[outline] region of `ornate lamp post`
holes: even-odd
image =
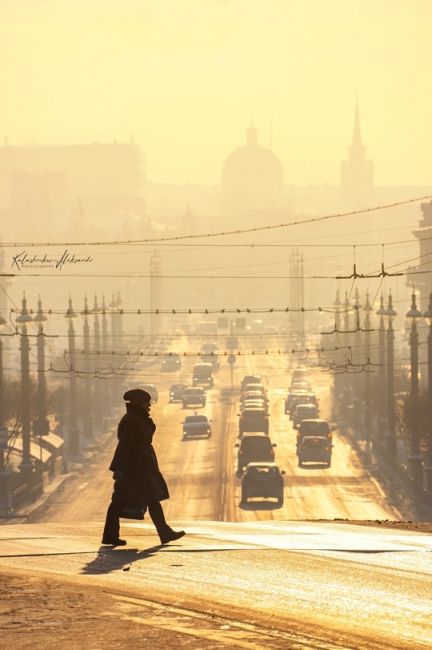
[[[40,469],[41,488],[43,492],[43,463],[41,438],[49,433],[49,423],[47,417],[47,391],[45,371],[45,335],[43,329],[43,324],[47,319],[43,312],[40,297],[38,303],[38,309],[33,321],[38,323],[37,348],[37,368],[38,374],[37,397],[37,417],[33,423],[33,433],[39,437],[40,455]]]
[[[364,425],[366,442],[369,450],[370,443],[371,421],[371,375],[366,366],[366,371],[364,377],[364,401],[365,405],[364,414]],[[371,337],[370,335],[371,323],[370,315],[373,309],[369,299],[369,294],[367,291],[366,296],[366,301],[363,310],[365,312],[364,325],[366,330],[365,335],[365,362],[370,363]]]
[[[419,376],[419,365],[418,350],[419,340],[416,322],[416,319],[421,318],[422,314],[417,308],[415,292],[413,290],[411,309],[407,312],[406,317],[411,319],[410,346],[411,377],[410,394],[410,429],[411,451],[408,460],[411,475],[416,482],[420,485],[422,484],[422,457],[420,453],[420,447],[418,417]]]
[[[0,516],[2,515],[7,516],[10,508],[8,484],[9,474],[5,464],[5,452],[8,448],[8,438],[9,436],[7,428],[5,426],[5,412],[3,366],[3,343],[0,337]],[[6,323],[4,318],[0,314],[0,328],[1,330]]]
[[[91,389],[92,383],[90,376],[90,369],[91,365],[90,358],[90,332],[88,320],[89,311],[88,307],[87,298],[85,295],[85,300],[84,309],[80,314],[84,316],[83,337],[84,367],[85,374],[84,377],[83,414],[83,433],[87,441],[91,441],[93,437],[93,424],[92,401]]]
[[[76,370],[76,358],[75,335],[73,320],[77,315],[73,310],[71,297],[69,301],[68,309],[64,317],[69,320],[68,335],[68,342],[70,365],[70,375],[69,379],[70,393],[70,410],[69,419],[68,442],[68,452],[73,457],[77,457],[80,452],[80,445],[77,412],[77,380],[75,372]]]
[[[427,403],[428,405],[427,414],[429,426],[428,437],[428,441],[427,464],[425,468],[426,484],[426,488],[428,491],[432,491],[432,293],[429,293],[429,303],[428,308],[423,315],[429,324],[429,331],[427,343],[428,351],[428,399]]]
[[[27,310],[27,303],[24,292],[23,296],[21,313],[15,320],[22,328],[20,339],[21,361],[21,417],[23,448],[20,469],[25,483],[30,487],[33,477],[33,463],[31,459],[30,448],[30,434],[31,430],[30,423],[30,381],[29,358],[29,342],[27,332],[27,323],[32,321],[32,317]]]
[[[388,320],[386,336],[387,360],[387,381],[386,386],[387,426],[385,436],[386,448],[392,455],[396,454],[395,412],[394,405],[394,340],[393,319],[397,314],[393,307],[391,292],[388,297],[388,303],[385,315]]]
[[[99,320],[99,314],[100,310],[96,294],[94,297],[94,305],[92,311],[94,315],[94,350],[96,354],[94,369],[96,375],[99,371],[99,367],[101,347],[100,325]],[[94,384],[94,405],[93,412],[98,424],[102,422],[104,416],[103,407],[103,397],[101,380],[95,377]]]
[[[380,306],[376,313],[380,317],[380,321],[378,331],[378,361],[379,365],[378,380],[378,388],[376,392],[378,410],[378,426],[377,439],[381,439],[384,434],[385,429],[386,411],[386,403],[385,399],[386,395],[385,386],[386,385],[385,378],[385,334],[384,317],[386,314],[386,310],[384,306],[384,297],[381,293]]]

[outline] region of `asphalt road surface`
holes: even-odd
[[[274,500],[251,500],[247,506],[240,507],[240,480],[235,476],[238,426],[238,388],[242,375],[257,371],[257,361],[250,357],[244,357],[236,364],[234,392],[230,392],[230,374],[225,359],[216,378],[215,387],[208,391],[207,405],[203,408],[182,408],[181,404],[168,402],[169,385],[180,379],[190,380],[193,359],[187,359],[180,373],[159,374],[159,402],[152,407],[152,415],[158,427],[154,441],[161,469],[168,482],[171,498],[164,506],[169,520],[230,521],[328,519],[398,519],[400,514],[389,502],[381,487],[363,466],[348,442],[335,431],[332,468],[312,466],[299,469],[295,449],[295,431],[288,416],[284,414],[284,400],[291,378],[286,366],[286,356],[260,360],[259,369],[267,385],[270,402],[270,438],[276,445],[276,461],[285,472],[284,506],[278,507]],[[107,450],[85,474],[81,474],[66,487],[48,509],[41,513],[38,520],[60,522],[100,521],[104,519],[112,488],[111,474],[107,469],[116,442],[114,438]],[[187,414],[195,412],[206,414],[212,420],[213,434],[211,438],[182,440],[182,421]],[[320,400],[321,417],[331,418],[331,382],[328,373],[316,372],[312,377],[313,388]]]
[[[129,546],[113,549],[99,546],[100,528],[98,524],[32,524],[3,526],[0,530],[0,570],[59,578],[78,584],[103,588],[99,598],[102,610],[106,591],[118,598],[114,621],[165,628],[200,639],[214,641],[214,648],[245,648],[260,650],[264,647],[284,649],[355,648],[382,650],[424,649],[432,647],[432,541],[429,535],[347,525],[273,521],[236,523],[183,521],[188,536],[167,546],[159,546],[154,530],[149,524],[123,526]],[[44,604],[51,608],[55,626],[56,602],[54,597]],[[26,618],[25,606],[14,620]],[[148,645],[143,631],[143,647],[159,647]],[[69,611],[69,625],[73,625],[73,612]],[[1,607],[7,610],[7,599]],[[100,648],[97,644],[85,647]]]

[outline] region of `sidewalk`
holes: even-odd
[[[211,615],[200,617],[186,611],[178,613],[160,605],[141,600],[134,604],[133,599],[117,596],[103,589],[89,586],[85,587],[51,577],[47,578],[23,574],[6,573],[2,570],[0,574],[0,613],[1,647],[35,650],[118,650],[126,648],[152,650],[214,650],[222,648],[245,647],[229,641],[226,645],[223,638],[230,626],[227,621]],[[282,649],[286,641],[275,639],[275,644],[266,643],[266,647]]]
[[[16,509],[13,514],[0,519],[0,524],[24,523],[36,516],[39,511],[47,506],[51,500],[60,492],[65,489],[67,482],[76,477],[88,464],[92,462],[96,455],[105,449],[115,435],[116,429],[112,429],[105,433],[101,433],[88,448],[82,451],[79,461],[66,460],[67,468],[68,471],[54,478],[51,482],[47,484],[42,495],[35,501],[24,505]]]

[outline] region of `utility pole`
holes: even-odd
[[[429,330],[427,342],[428,354],[428,396],[427,405],[428,431],[427,467],[425,467],[426,489],[430,492],[432,492],[432,292],[429,295],[429,303],[427,311],[423,315],[429,324]]]
[[[5,453],[8,449],[8,440],[9,436],[7,427],[5,425],[5,412],[4,389],[3,364],[3,343],[0,338],[0,516],[7,516],[11,507],[9,491],[9,473],[5,461]],[[6,324],[5,320],[0,314],[0,327]]]
[[[93,436],[92,389],[92,383],[90,375],[91,364],[90,355],[90,332],[88,320],[89,310],[87,300],[87,296],[85,296],[84,310],[80,314],[84,316],[83,334],[84,372],[85,372],[84,379],[83,412],[83,434],[87,441],[88,442],[92,442]]]
[[[29,357],[29,343],[26,323],[31,322],[32,318],[27,309],[27,303],[24,292],[22,303],[22,308],[19,316],[16,318],[16,322],[20,324],[22,328],[20,339],[21,363],[21,415],[22,437],[22,461],[20,467],[21,475],[30,490],[33,480],[33,464],[31,459],[30,446],[30,436],[31,432],[30,425],[30,380]]]
[[[384,304],[384,297],[381,293],[380,302],[380,306],[376,313],[380,318],[378,333],[378,361],[379,365],[378,380],[378,385],[376,393],[377,404],[378,426],[377,437],[381,442],[384,435],[386,420],[386,388],[385,347],[385,333],[384,318],[386,311]]]
[[[369,366],[367,365],[365,369],[366,371],[364,377],[364,400],[365,404],[364,417],[364,425],[367,450],[370,450],[371,415],[371,374]],[[366,296],[366,301],[363,310],[365,313],[364,324],[366,332],[365,333],[365,360],[366,364],[371,363],[371,334],[369,330],[371,329],[371,321],[370,316],[373,309],[369,299],[369,294],[367,291]]]
[[[416,322],[416,319],[421,317],[421,312],[417,309],[415,292],[413,290],[411,308],[405,316],[411,320],[410,347],[411,381],[410,388],[410,429],[411,451],[408,460],[411,476],[420,487],[423,483],[422,468],[422,458],[420,452],[420,442],[419,437],[418,414],[419,380],[419,365],[418,352],[419,340]]]
[[[394,397],[394,342],[393,319],[397,314],[393,307],[391,292],[388,298],[388,304],[386,314],[388,319],[387,334],[387,398],[386,402],[387,406],[387,416],[386,445],[387,449],[394,457],[396,454],[396,443],[395,420]]]
[[[78,422],[77,411],[77,389],[76,364],[75,330],[74,329],[73,320],[78,315],[74,312],[71,298],[69,298],[69,305],[65,317],[69,320],[68,335],[68,340],[70,367],[69,382],[70,392],[70,405],[68,445],[68,451],[71,457],[78,457],[80,452],[80,446]]]
[[[101,349],[99,314],[99,307],[96,294],[94,300],[93,312],[94,316],[94,335],[93,339],[94,343],[95,359],[94,370],[95,368],[94,391],[94,405],[93,412],[97,422],[97,426],[101,426],[104,417],[107,413],[104,413],[102,399],[103,401],[101,380],[98,378],[100,357]]]
[[[49,423],[47,417],[47,390],[45,370],[45,336],[42,323],[46,321],[47,319],[43,312],[40,297],[38,303],[38,310],[36,315],[33,320],[38,323],[37,348],[37,367],[38,375],[37,398],[37,417],[33,424],[33,431],[35,435],[39,436],[40,458],[40,479],[41,489],[43,493],[43,467],[42,444],[42,436],[49,434]]]

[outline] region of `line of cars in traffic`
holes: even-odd
[[[303,467],[305,463],[324,464],[330,468],[333,444],[332,439],[333,427],[325,420],[319,418],[320,414],[318,400],[308,379],[306,368],[298,368],[293,371],[291,386],[285,400],[285,413],[290,415],[294,427],[297,431],[296,440],[296,448],[299,467]]]
[[[219,369],[219,362],[216,343],[204,343],[201,348],[201,361],[193,365],[191,386],[184,382],[180,382],[172,384],[169,391],[169,403],[181,402],[183,409],[190,407],[204,407],[207,401],[206,390],[214,386],[214,378],[213,373]],[[195,411],[194,415],[186,415],[182,423],[183,441],[190,438],[205,437],[210,438],[212,434],[211,422],[205,414],[199,414]]]
[[[241,479],[241,506],[245,506],[250,498],[266,498],[271,497],[276,498],[278,506],[283,505],[284,495],[284,485],[283,476],[285,472],[281,470],[275,462],[275,444],[271,442],[269,435],[269,413],[268,406],[269,402],[266,390],[259,375],[248,375],[242,378],[241,387],[238,437],[240,441],[235,445],[238,449],[237,458],[237,477]]]

